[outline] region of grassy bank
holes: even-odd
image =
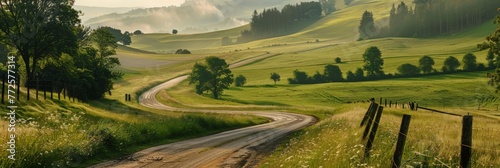
[[[108,100],[86,104],[54,100],[56,101],[41,101],[21,104],[17,110],[16,131],[16,162],[6,158],[9,153],[5,151],[0,153],[0,167],[79,167],[88,166],[105,160],[123,156],[144,148],[152,146],[200,136],[222,131],[266,122],[265,119],[249,116],[223,115],[215,115],[167,112],[154,110],[145,110],[127,106],[116,101]],[[6,132],[8,124],[4,117],[0,122],[2,133],[0,137],[0,148],[7,149],[8,136]]]
[[[366,141],[362,139],[363,129],[358,127],[369,104],[341,105],[336,111],[334,115],[310,127],[296,133],[282,145],[269,157],[262,162],[260,167],[379,167],[390,167],[392,156],[394,152],[401,120],[403,114],[410,114],[412,117],[401,166],[424,167],[458,167],[460,162],[461,117],[452,116],[422,111],[417,112],[398,109],[385,108],[383,113],[373,146],[370,158],[364,158],[364,148]],[[473,147],[472,167],[500,167],[500,150],[498,150],[499,142],[493,139],[500,136],[499,117],[485,115],[481,112],[471,112],[474,117],[473,132]],[[466,111],[454,109],[446,109],[459,114],[466,114]]]

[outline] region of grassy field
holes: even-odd
[[[148,147],[215,133],[226,130],[267,122],[266,119],[250,116],[228,115],[211,115],[191,113],[180,113],[134,107],[115,100],[108,99],[84,103],[72,102],[68,100],[45,100],[25,102],[17,105],[21,108],[16,109],[17,116],[16,125],[16,149],[15,162],[7,158],[8,152],[0,152],[0,167],[80,167],[92,165],[108,159],[117,158]],[[0,133],[0,142],[9,142],[7,131]],[[7,122],[6,117],[0,121],[1,130],[7,130]],[[0,143],[0,148],[7,149],[7,143]]]
[[[401,167],[459,167],[460,159],[460,144],[462,121],[461,117],[452,116],[420,111],[416,112],[402,109],[385,108],[380,123],[369,158],[364,158],[364,151],[367,140],[362,140],[363,129],[359,125],[369,104],[359,104],[341,105],[335,111],[333,116],[294,134],[269,157],[262,161],[260,167],[270,168],[277,167],[390,167],[398,135],[399,127],[403,113],[412,115]],[[498,126],[498,117],[493,117],[479,113],[470,113],[474,116],[473,131],[473,151],[471,167],[498,167],[500,163],[499,141],[491,140],[500,136],[500,130]],[[465,115],[467,111],[448,109],[460,114]]]

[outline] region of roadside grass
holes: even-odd
[[[122,104],[117,101],[107,100],[85,103],[76,103],[63,100],[32,101],[20,104],[17,110],[16,131],[16,150],[15,161],[8,159],[9,152],[5,151],[0,153],[0,167],[84,167],[110,159],[114,159],[151,146],[197,137],[236,128],[248,126],[267,122],[267,120],[260,117],[223,114],[213,115],[194,113],[181,113],[139,109]],[[7,133],[8,122],[4,116],[0,122],[2,133],[0,137],[0,148],[9,149],[6,142],[10,140]]]
[[[246,115],[183,113],[151,109],[140,106],[137,101],[125,102],[123,97],[126,93],[133,94],[134,101],[147,88],[171,78],[188,73],[193,62],[202,60],[211,54],[176,55],[170,54],[157,54],[120,46],[117,51],[119,58],[130,58],[122,61],[123,66],[116,69],[126,74],[122,80],[116,81],[112,95],[106,95],[105,99],[83,103],[66,100],[43,100],[43,95],[39,101],[34,100],[35,93],[31,92],[32,101],[25,102],[25,90],[21,88],[21,96],[22,102],[17,110],[16,131],[16,161],[7,160],[8,152],[0,152],[0,167],[83,167],[124,156],[148,147],[216,133],[228,130],[268,122],[265,118]],[[9,139],[7,132],[8,122],[6,117],[2,116],[1,121],[0,148],[7,149],[7,143]],[[242,52],[235,54],[227,54],[222,57],[235,62],[253,57],[263,53],[250,53]],[[143,65],[139,66],[133,64],[140,59]]]
[[[461,117],[452,116],[422,111],[411,111],[400,109],[385,108],[379,126],[369,158],[364,158],[364,148],[367,140],[362,140],[363,128],[358,127],[368,106],[367,104],[356,104],[340,105],[333,116],[323,120],[316,124],[294,134],[288,139],[272,154],[261,162],[260,167],[383,167],[390,167],[398,135],[399,128],[403,114],[410,114],[412,117],[402,160],[402,166],[419,167],[458,167],[460,162]],[[471,113],[474,117],[473,132],[473,154],[471,167],[500,167],[500,151],[498,147],[500,143],[493,138],[500,136],[500,127],[497,119],[482,115],[481,112]],[[463,110],[454,110],[455,113],[466,114]]]

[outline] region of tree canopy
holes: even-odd
[[[64,53],[71,54],[75,54],[78,48],[77,37],[74,31],[75,27],[80,24],[79,16],[79,12],[72,8],[73,0],[2,0],[0,3],[0,34],[4,34],[4,39],[2,41],[15,48],[21,56],[26,69],[27,81],[33,80],[39,68],[39,61],[45,58],[52,57],[59,57]]]
[[[406,76],[411,76],[416,75],[420,73],[420,71],[419,67],[416,66],[408,63],[404,64],[403,64],[397,68],[398,71],[401,75]]]
[[[475,55],[471,53],[467,53],[466,56],[465,54],[462,60],[463,64],[463,70],[466,71],[473,71],[477,69],[476,57]]]
[[[429,56],[422,56],[424,57],[420,58],[419,62],[419,66],[422,71],[424,74],[428,74],[432,72],[434,70],[432,66],[435,64],[434,60]]]
[[[205,63],[197,63],[193,66],[192,71],[190,75],[190,84],[195,84],[196,94],[202,94],[207,91],[210,91],[215,99],[218,99],[225,89],[228,89],[233,82],[234,81],[232,72],[229,68],[229,64],[226,63],[225,60],[214,56],[210,56],[205,58]]]
[[[364,63],[363,69],[367,72],[367,77],[370,77],[383,76],[384,74],[382,66],[384,65],[384,60],[380,57],[382,57],[381,51],[376,47],[372,46],[373,47],[368,48],[363,55]]]
[[[374,37],[376,35],[375,31],[376,31],[375,23],[374,22],[373,13],[368,11],[365,11],[362,15],[362,16],[358,30],[360,35],[359,39],[366,39]]]
[[[272,81],[273,79],[275,86],[276,84],[276,82],[281,80],[281,76],[277,73],[273,72],[273,74],[272,72],[270,77]]]
[[[460,65],[461,65],[457,58],[456,58],[452,56],[448,56],[450,57],[446,58],[442,69],[444,73],[445,72],[455,72]]]

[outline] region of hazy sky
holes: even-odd
[[[175,5],[177,6],[183,3],[186,0],[76,0],[75,5],[89,6],[102,7],[159,7]]]

